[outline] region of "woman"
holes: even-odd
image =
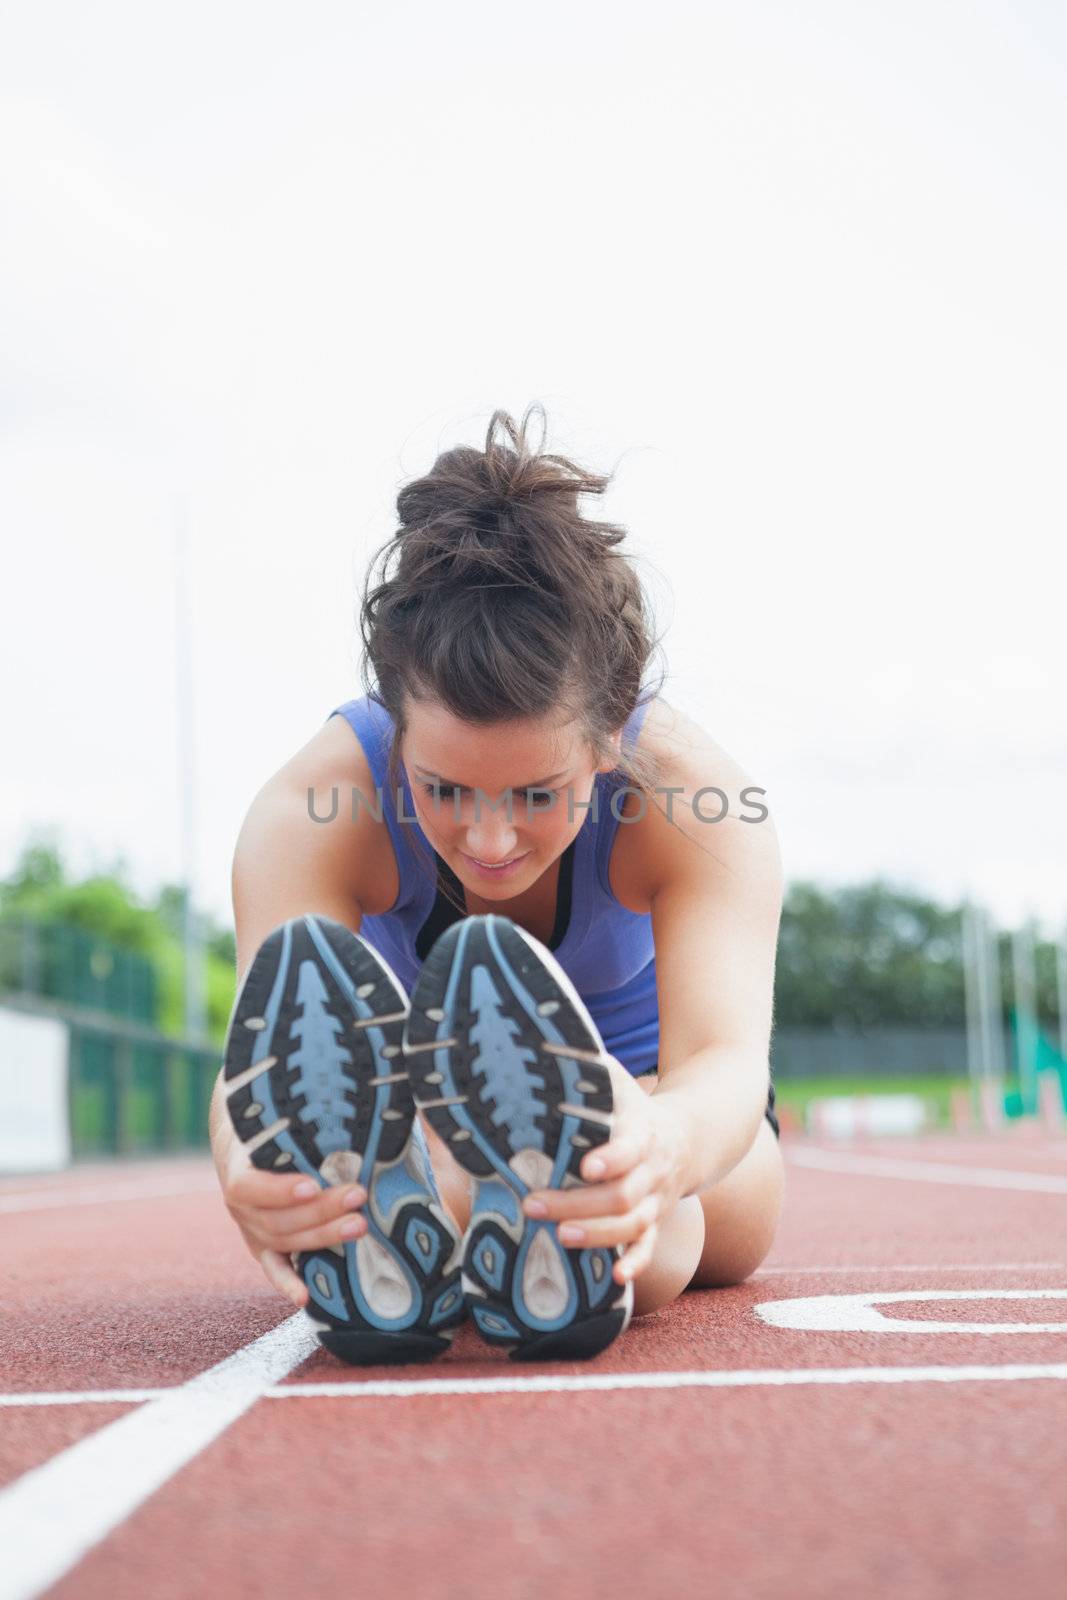
[[[768,1252],[781,1210],[783,1175],[768,1058],[783,873],[773,824],[747,775],[705,731],[643,685],[653,646],[644,594],[617,527],[585,519],[578,496],[602,495],[610,480],[530,445],[528,412],[519,426],[503,411],[493,415],[483,450],[452,449],[398,495],[399,526],[361,597],[365,695],[342,705],[255,797],[236,844],[233,877],[239,981],[225,1064],[212,1103],[212,1143],[227,1205],[271,1283],[317,1318],[325,1344],[351,1360],[409,1359],[441,1349],[464,1311],[458,1278],[462,1235],[468,1244],[462,1288],[482,1334],[522,1355],[591,1354],[637,1315],[663,1307],[685,1289],[740,1283]],[[580,1081],[529,1069],[534,1059],[585,1063]],[[527,1295],[517,1320],[506,1308],[519,1256]],[[347,1017],[346,1055],[332,1048]],[[413,1123],[412,1086],[426,1118]],[[466,1000],[453,999],[462,967]]]

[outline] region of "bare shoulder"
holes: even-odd
[[[610,867],[611,884],[621,902],[633,910],[648,911],[657,893],[674,882],[690,880],[695,872],[707,881],[736,882],[739,876],[753,881],[780,878],[782,869],[778,840],[766,792],[757,775],[745,767],[695,719],[658,697],[646,713],[636,749],[654,765],[656,792],[650,801],[631,794],[622,813],[629,825],[618,829]]]
[[[371,814],[375,804],[375,780],[362,745],[344,716],[332,716],[268,779],[253,800],[238,841],[238,851],[266,853],[284,849],[297,870],[314,882],[335,884],[369,915],[386,911],[395,901],[399,887],[397,865],[386,822]],[[368,804],[353,806],[353,790],[365,796]],[[255,865],[273,866],[265,860]]]

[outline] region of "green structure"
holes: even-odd
[[[9,1009],[53,1017],[65,1024],[69,1040],[68,1073],[71,1144],[75,1158],[135,1155],[206,1147],[208,1108],[220,1058],[214,1050],[165,1035],[158,1027],[159,981],[154,965],[145,957],[114,945],[78,927],[19,918],[0,922],[0,1003]]]
[[[1058,1078],[1063,1105],[1067,1106],[1067,1061],[1045,1036],[1036,1019],[1028,1010],[1013,1009],[1010,1014],[1013,1055],[1019,1087],[1006,1090],[1004,1096],[1004,1114],[1011,1118],[1037,1115],[1040,1108],[1040,1080],[1043,1073],[1052,1073]]]

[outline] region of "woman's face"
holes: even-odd
[[[402,754],[420,827],[463,884],[482,898],[507,900],[528,889],[566,848],[583,826],[597,771],[610,772],[617,757],[622,730],[614,736],[614,755],[597,767],[576,723],[561,723],[552,717],[479,725],[464,722],[435,702],[409,702]]]

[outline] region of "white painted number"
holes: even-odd
[[[1028,1289],[933,1289],[806,1297],[764,1302],[754,1307],[755,1313],[767,1324],[780,1328],[806,1331],[939,1334],[948,1333],[988,1334],[1067,1333],[1067,1322],[1009,1322],[939,1321],[886,1317],[877,1307],[893,1303],[1005,1300],[1017,1301],[1034,1299],[1067,1300],[1067,1289],[1048,1288]]]

